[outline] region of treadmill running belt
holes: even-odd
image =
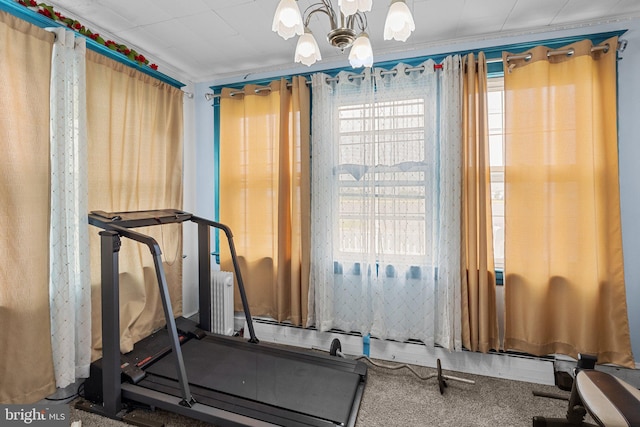
[[[260,345],[249,344],[245,346],[227,345],[207,337],[201,340],[190,340],[182,346],[184,362],[190,384],[262,403],[332,421],[341,422],[348,420],[360,379],[360,374],[332,368],[323,364],[316,364],[304,358],[295,357],[295,353],[275,356],[277,353],[261,351]],[[147,369],[147,373],[177,380],[174,356],[171,353]]]

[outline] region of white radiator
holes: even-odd
[[[211,322],[212,332],[217,334],[230,336],[234,334],[234,278],[232,272],[222,271],[212,271],[211,276]]]

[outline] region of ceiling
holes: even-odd
[[[54,0],[48,2],[55,10],[78,20],[91,30],[134,49],[159,65],[159,71],[178,79],[195,83],[281,69],[291,70],[299,65],[301,71],[307,70],[306,66],[292,63],[297,38],[284,40],[271,30],[273,15],[279,0]],[[416,50],[463,41],[468,41],[640,18],[640,0],[406,0],[413,13],[416,29],[407,42],[383,41],[382,33],[389,0],[374,0],[372,12],[367,14],[368,30],[374,52],[374,58],[399,52]],[[347,54],[327,44],[324,37],[330,27],[324,14],[314,14],[310,27],[320,46],[324,64],[336,62],[336,66],[348,66]],[[298,0],[301,11],[319,0]]]

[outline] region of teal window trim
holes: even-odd
[[[214,135],[214,188],[215,192],[214,205],[214,220],[219,222],[220,218],[220,136],[220,102],[219,98],[214,98],[213,105]],[[219,231],[216,227],[214,231],[214,251],[211,255],[215,256],[215,261],[219,266],[220,262],[220,252]]]
[[[147,66],[143,66],[119,53],[75,31],[76,37],[85,37],[87,48],[144,73],[172,86],[179,89],[185,86],[185,84]],[[67,26],[58,22],[52,20],[12,0],[0,0],[0,10],[6,12],[41,28],[58,27],[68,28]]]

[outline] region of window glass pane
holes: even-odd
[[[488,108],[490,156],[491,176],[491,185],[492,207],[494,239],[494,256],[495,268],[500,270],[504,268],[504,159],[503,155],[504,127],[504,89],[503,78],[491,78],[488,82]]]
[[[426,253],[426,234],[425,183],[427,171],[424,144],[424,99],[400,99],[371,104],[345,105],[339,109],[339,165],[338,180],[340,184],[339,199],[339,251],[344,260],[367,252],[373,247],[376,253],[383,254],[387,260],[396,259],[406,261],[410,256],[423,257]],[[372,210],[376,212],[374,221],[369,215]],[[364,197],[374,194],[374,198]]]

